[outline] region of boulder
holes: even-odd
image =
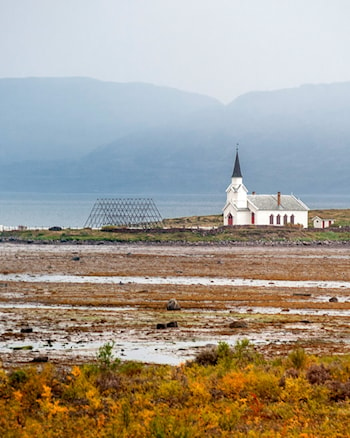
[[[48,362],[48,357],[46,356],[40,356],[33,358],[31,362],[36,363],[44,363]]]
[[[170,299],[167,304],[167,310],[172,311],[181,310],[181,306],[179,304],[176,299]]]
[[[156,326],[157,330],[158,329],[175,328],[179,326],[178,325],[177,321],[172,321],[170,322],[165,324],[163,323],[158,323]]]
[[[230,328],[247,328],[248,326],[248,324],[246,322],[242,321],[232,321],[229,325]]]
[[[330,302],[338,302],[338,298],[334,296],[330,298],[329,301]]]
[[[25,334],[31,333],[33,332],[33,328],[27,327],[23,328],[19,331],[22,333],[27,333]]]

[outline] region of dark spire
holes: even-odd
[[[241,172],[239,159],[238,150],[238,145],[237,143],[236,153],[235,162],[233,172],[232,174],[232,178],[242,178],[242,174]]]

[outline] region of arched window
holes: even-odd
[[[279,225],[281,224],[281,217],[279,213],[276,218],[276,224]]]
[[[270,225],[273,225],[274,223],[274,216],[275,215],[271,214],[269,220]]]
[[[295,221],[295,217],[293,213],[290,218],[291,225],[292,223],[293,225]]]
[[[284,225],[287,225],[288,219],[287,214],[285,214],[284,217]]]

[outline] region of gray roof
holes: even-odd
[[[280,195],[280,204],[278,207],[278,194],[274,195],[248,195],[248,201],[252,203],[257,209],[262,210],[269,210],[278,211],[276,210],[285,211],[305,211],[309,209],[302,201],[298,200],[295,196],[291,195]]]

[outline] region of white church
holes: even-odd
[[[223,217],[224,225],[259,225],[282,226],[289,224],[299,225],[305,228],[308,228],[308,212],[309,208],[300,200],[293,195],[283,195],[279,192],[275,195],[258,195],[254,192],[248,196],[248,189],[244,186],[239,159],[238,150],[237,148],[231,183],[226,190],[227,198],[226,204],[223,210]]]

